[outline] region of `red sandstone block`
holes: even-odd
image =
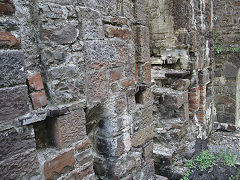
[[[34,109],[36,109],[46,106],[48,103],[47,98],[45,92],[46,91],[38,91],[40,92],[35,92],[30,94],[32,101]]]
[[[40,90],[44,89],[42,78],[40,72],[38,72],[34,74],[29,77],[28,78],[28,82],[29,86],[35,90]]]
[[[84,109],[78,109],[80,110],[73,111],[69,114],[57,117],[56,119],[48,122],[52,133],[52,137],[55,145],[56,146],[60,148],[70,147],[74,143],[84,139],[86,134],[86,128],[85,124],[86,124],[85,118],[85,114],[83,110]]]
[[[145,84],[150,84],[151,82],[151,63],[149,62],[145,63],[144,63],[142,67],[142,73],[141,71],[142,79],[142,83]]]
[[[127,23],[127,18],[123,17],[113,17],[111,20],[111,22],[115,23],[119,25],[127,25],[128,21]]]
[[[137,83],[138,79],[138,67],[136,63],[135,65],[135,80]]]
[[[118,69],[114,69],[110,71],[110,82],[114,82],[121,79],[122,75],[122,70]]]
[[[121,28],[116,26],[107,25],[106,24],[104,28],[105,30],[105,36],[111,38],[115,37],[120,38],[124,40],[127,40],[131,38],[131,31],[130,33],[129,29],[125,28]]]
[[[73,169],[74,167],[75,162],[74,155],[74,150],[71,150],[66,152],[62,154],[61,154],[55,158],[51,160],[44,163],[44,174],[46,179],[48,180],[56,178],[57,177],[55,176],[60,177],[63,172],[64,167],[65,168],[68,168]]]
[[[152,159],[153,147],[153,143],[151,142],[150,144],[143,148],[143,156],[146,163],[150,162]]]
[[[3,0],[5,1],[1,1],[0,4],[0,14],[9,15],[11,15],[15,13],[15,8],[12,1],[10,0]]]
[[[135,84],[136,83],[132,80],[127,79],[123,81],[122,82],[122,86],[126,88],[131,86]]]
[[[106,97],[107,97],[107,81],[106,72],[102,71],[96,71],[92,73],[87,73],[88,84],[87,89],[87,99],[89,103],[96,102],[101,100]]]
[[[12,32],[8,32],[0,31],[0,48],[20,48],[20,40],[15,37],[15,36],[10,33]]]

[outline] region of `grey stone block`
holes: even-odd
[[[0,79],[0,87],[4,87],[9,86],[20,84],[25,84],[26,79],[26,75],[24,69],[24,56],[23,52],[19,51],[2,51],[4,52],[0,52],[0,70],[1,74]]]
[[[14,119],[15,118],[19,116],[23,115],[29,111],[28,100],[29,102],[28,94],[28,90],[26,85],[22,85],[24,86],[19,86],[15,87],[7,88],[0,89],[0,129],[6,129],[12,126]]]

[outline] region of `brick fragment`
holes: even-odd
[[[21,45],[20,42],[20,40],[13,35],[12,36],[11,32],[8,32],[0,31],[0,48],[15,48],[19,49]]]
[[[0,14],[5,15],[11,15],[15,13],[15,8],[13,2],[10,0],[3,0],[5,1],[1,1],[0,4]]]
[[[131,33],[129,29],[125,28],[121,28],[116,26],[107,25],[106,24],[104,28],[105,30],[105,36],[111,38],[115,37],[118,38],[125,40],[127,40],[131,38]]]
[[[46,91],[38,91],[40,92],[35,92],[30,94],[32,101],[34,109],[36,109],[46,106],[48,103],[47,98],[45,92]]]
[[[38,72],[28,77],[28,80],[29,86],[35,90],[40,90],[44,89],[43,83],[42,79],[41,74],[42,73]]]

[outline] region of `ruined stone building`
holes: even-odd
[[[206,139],[217,129],[233,130],[240,125],[240,55],[239,51],[240,33],[240,0],[234,0],[0,0],[0,167],[0,179],[30,179],[34,180],[51,179],[87,180],[95,179],[112,180],[146,180],[156,178],[155,174],[168,177],[170,179],[181,179],[184,172],[183,158],[193,152],[196,139]]]

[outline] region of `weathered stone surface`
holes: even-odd
[[[0,87],[7,86],[9,86],[21,84],[25,84],[26,79],[26,75],[24,69],[24,54],[22,53],[24,52],[12,50],[14,51],[4,51],[0,52],[0,71],[2,75],[1,74],[0,81]]]
[[[143,154],[144,160],[147,164],[148,163],[152,160],[153,150],[153,142],[150,142],[147,146],[143,148]]]
[[[160,96],[161,102],[163,102],[165,107],[166,106],[172,108],[179,108],[184,104],[188,102],[188,92],[186,91],[176,91],[169,88],[154,88],[153,90],[153,94],[156,96]]]
[[[150,56],[149,45],[150,45],[149,40],[149,31],[147,27],[139,25],[135,27],[134,38],[136,46],[136,61],[139,62],[146,62],[150,60]]]
[[[174,81],[173,85],[173,89],[176,90],[181,90],[179,91],[183,90],[187,90],[189,88],[190,84],[190,80],[188,79],[179,79],[181,80]]]
[[[86,41],[85,46],[85,55],[87,68],[88,67],[92,69],[97,69],[109,67],[109,66],[114,67],[123,65],[127,63],[128,61],[128,49],[127,44],[126,44],[121,41]]]
[[[223,75],[228,78],[235,78],[237,75],[238,70],[237,67],[236,67],[233,65],[229,63],[226,63],[224,69]]]
[[[0,161],[7,159],[19,154],[26,152],[31,149],[35,149],[36,147],[35,143],[33,130],[30,128],[23,128],[18,132],[17,130],[13,129],[8,130],[0,133]]]
[[[56,48],[48,48],[47,50],[47,48],[43,50],[41,55],[41,59],[44,65],[48,66],[51,65],[60,65],[64,63],[66,63],[67,59],[67,48],[59,47],[58,48],[54,49]],[[74,43],[77,44],[77,43],[78,42]],[[76,48],[78,47],[73,47]]]
[[[53,0],[52,3],[49,3],[45,5],[46,4],[38,4],[41,6],[39,7],[42,12],[41,14],[41,18],[42,20],[46,20],[47,18],[60,19],[66,19],[68,15],[68,11],[66,7],[64,6],[58,5],[60,4],[55,4],[55,3]]]
[[[166,177],[161,176],[157,175],[154,176],[156,176],[156,180],[168,180],[168,178]]]
[[[87,102],[91,104],[91,103],[98,102],[102,100],[107,97],[107,88],[106,74],[105,72],[97,71],[93,73],[88,73],[87,76],[88,83],[87,90]]]
[[[52,138],[53,141],[56,146],[62,148],[71,146],[73,142],[74,143],[78,141],[83,140],[86,133],[86,129],[85,124],[86,123],[85,118],[85,114],[82,108],[78,110],[74,111],[69,114],[61,116],[60,116],[54,119],[49,119],[47,122],[51,130],[51,134]]]
[[[112,156],[119,156],[129,151],[131,147],[131,141],[130,134],[131,133],[127,132],[122,135],[116,137],[110,138],[98,137],[97,140],[97,149],[99,152],[101,154],[107,157]]]
[[[28,102],[29,101],[28,96],[28,91],[27,86],[18,86],[16,87],[10,88],[6,88],[0,89],[0,120],[1,122],[0,129],[3,129],[8,128],[8,127],[13,125],[14,119],[15,118],[19,116],[23,115],[29,111]]]
[[[74,155],[74,150],[70,150],[70,151],[65,152],[61,154],[53,159],[44,163],[44,173],[45,177],[47,180],[51,179],[55,179],[59,177],[63,174],[66,174],[67,172],[68,171],[73,169],[74,167],[75,162]],[[67,168],[67,171],[66,170]]]
[[[116,26],[106,25],[104,26],[105,32],[105,36],[111,38],[115,38],[113,37],[124,39],[122,40],[127,40],[131,38],[131,33],[129,29],[125,28],[121,28]]]
[[[103,39],[104,37],[103,27],[102,20],[100,16],[99,12],[93,10],[89,8],[83,7],[77,7],[78,18],[81,24],[81,35],[83,39],[92,39],[90,40],[97,39]]]
[[[81,169],[72,171],[72,172],[64,177],[64,178],[69,179],[83,179],[90,180],[94,180],[95,176],[94,178],[94,171],[92,166],[89,167],[85,169]]]
[[[132,137],[132,146],[136,147],[140,146],[144,144],[153,138],[153,126],[151,125],[143,129],[141,129],[134,133]]]
[[[146,10],[145,12],[146,8],[146,1],[144,0],[136,0],[134,3],[134,10],[135,8],[134,15],[135,19],[141,23],[145,23],[146,19]]]
[[[85,84],[84,76],[84,72],[79,73],[78,70],[77,66],[73,65],[68,65],[70,66],[61,66],[54,68],[49,69],[48,71],[47,78],[48,78],[47,85],[49,89],[49,94],[51,98],[51,101],[56,104],[63,104],[76,101],[80,99],[83,100],[85,99],[84,91],[84,82]]]
[[[108,177],[109,175],[111,179],[120,179],[125,173],[129,171],[132,172],[137,168],[140,166],[141,162],[141,153],[137,152],[132,152],[134,153],[129,153],[129,155],[127,155],[115,160],[116,161],[111,162],[110,167],[110,169],[108,169]]]
[[[144,179],[151,179],[154,175],[155,170],[154,169],[154,160],[152,160],[142,168],[141,173],[141,177]]]
[[[135,111],[133,115],[133,118],[134,128],[139,129],[140,127],[140,129],[145,127],[151,124],[152,122],[153,115],[153,111],[152,110],[153,106],[149,106],[144,108],[138,107],[140,108],[135,109]]]
[[[71,25],[67,25],[63,27],[61,27],[63,28],[59,30],[51,33],[49,36],[50,40],[51,40],[57,43],[58,44],[69,44],[74,42],[77,38],[79,34],[79,30],[73,26]]]
[[[145,89],[147,90],[141,91],[141,90],[135,95],[136,103],[142,104],[145,105],[151,105],[153,101],[153,97],[152,93],[150,89]]]
[[[0,162],[0,172],[1,178],[6,179],[30,179],[31,176],[37,175],[37,174],[39,170],[39,165],[36,151],[33,149],[29,149],[29,150],[19,154],[17,154],[5,160]]]
[[[100,120],[99,125],[100,129],[99,130],[99,135],[100,135],[104,137],[109,137],[117,135],[123,130],[128,129],[131,122],[131,117],[127,115],[122,115],[124,116],[114,118],[114,119],[109,118],[108,120],[107,116],[104,120]]]
[[[165,166],[171,165],[172,164],[173,152],[169,151],[171,150],[165,147],[160,144],[156,144],[155,142],[153,149],[153,155],[156,163],[159,163],[164,165]]]

